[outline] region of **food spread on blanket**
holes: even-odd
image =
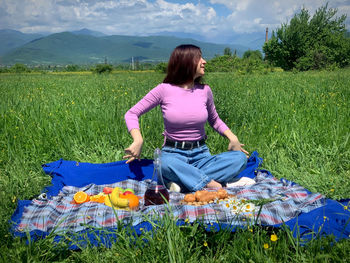
[[[200,205],[204,205],[209,203],[213,203],[216,200],[224,200],[229,198],[229,196],[226,190],[224,189],[220,189],[216,191],[211,191],[203,190],[197,191],[194,193],[186,194],[183,200],[186,204]]]
[[[104,203],[105,205],[119,209],[123,209],[127,210],[129,209],[134,210],[139,207],[139,197],[135,195],[134,190],[130,188],[124,189],[120,187],[110,188],[112,187],[105,187],[102,192],[96,195],[92,195],[90,196],[86,193],[82,191],[79,191],[74,195],[73,200],[76,204],[81,204],[87,202],[93,202]]]

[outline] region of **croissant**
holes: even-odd
[[[187,202],[195,202],[196,200],[195,194],[186,194],[184,198],[184,201]]]
[[[203,190],[197,191],[193,194],[194,193],[188,194],[186,194],[184,198],[184,201],[188,203],[191,202],[200,202],[207,203],[216,199],[224,199],[228,197],[228,194],[226,190],[224,189],[219,189],[219,190],[215,192]]]

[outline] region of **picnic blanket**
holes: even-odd
[[[283,179],[276,179],[269,171],[257,169],[263,161],[255,151],[248,160],[246,169],[238,177],[248,177],[254,179],[255,183],[251,185],[230,187],[226,189],[232,198],[222,201],[199,206],[183,204],[184,193],[170,192],[170,205],[144,206],[141,198],[140,209],[135,211],[115,210],[101,203],[91,202],[80,204],[72,203],[74,194],[78,191],[84,191],[92,195],[100,193],[105,186],[128,188],[134,189],[136,195],[143,196],[146,190],[153,172],[153,160],[145,160],[137,161],[127,164],[123,161],[104,164],[95,164],[61,160],[43,165],[43,170],[52,177],[52,185],[45,188],[42,194],[32,200],[25,200],[19,201],[18,206],[12,217],[12,223],[11,232],[16,236],[26,237],[28,233],[33,240],[40,237],[44,237],[53,232],[57,234],[57,240],[66,233],[79,233],[74,236],[80,239],[88,238],[90,243],[97,245],[102,242],[108,245],[111,236],[119,224],[132,226],[138,234],[143,229],[152,229],[151,220],[155,220],[170,211],[179,224],[190,223],[197,221],[206,226],[209,231],[217,231],[224,228],[229,228],[232,232],[238,227],[244,227],[250,224],[258,224],[266,226],[280,227],[285,224],[292,230],[294,235],[307,239],[320,235],[328,235],[333,234],[337,239],[350,237],[350,212],[348,208],[349,200],[337,201],[328,199],[319,193],[312,193],[296,183]],[[108,230],[108,234],[101,232]],[[258,202],[266,200],[263,204]]]

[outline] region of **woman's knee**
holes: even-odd
[[[239,151],[231,151],[229,152],[230,158],[230,160],[233,166],[240,168],[244,168],[246,166],[247,162],[247,158],[245,154],[243,152]]]
[[[238,151],[239,155],[238,160],[239,158],[239,160],[242,164],[242,166],[246,166],[247,162],[247,158],[248,159],[246,155],[247,154],[242,153],[244,152]]]

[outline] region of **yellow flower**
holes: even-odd
[[[273,234],[272,234],[270,238],[270,239],[272,242],[276,242],[278,239],[277,235]]]
[[[204,240],[203,246],[207,247],[208,245],[209,244],[205,241]]]
[[[344,206],[344,210],[348,210],[348,206]]]
[[[330,189],[331,192],[335,192],[334,191],[333,187],[332,189]]]
[[[266,243],[264,243],[263,247],[265,248],[263,249],[268,249],[269,247],[270,246]]]
[[[185,220],[185,223],[189,223],[189,219],[187,217]]]
[[[226,207],[229,208],[229,203],[226,203]]]

